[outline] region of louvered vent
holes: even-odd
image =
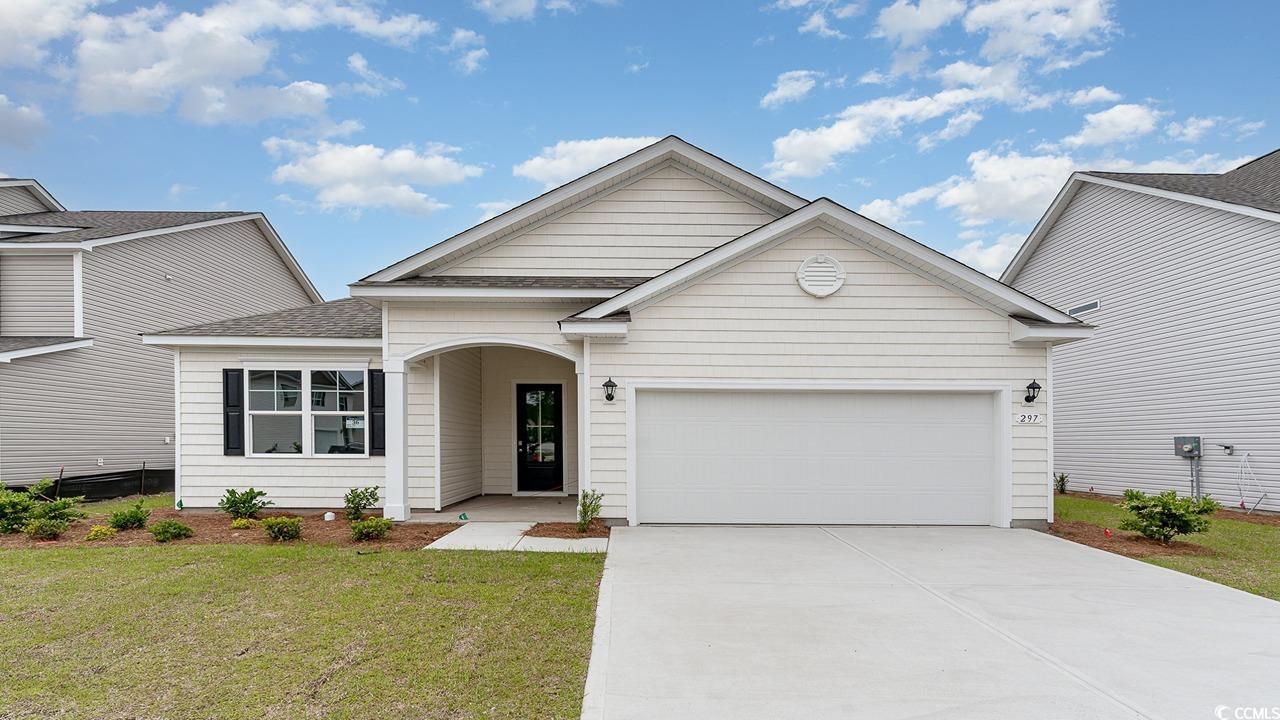
[[[834,293],[842,287],[845,279],[845,273],[841,265],[834,259],[824,255],[817,255],[804,261],[796,271],[797,282],[805,292],[816,297],[825,297]]]

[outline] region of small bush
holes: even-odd
[[[115,530],[140,529],[145,527],[151,511],[143,508],[143,501],[139,500],[133,507],[113,513],[108,517],[108,525]]]
[[[27,535],[36,540],[55,540],[68,530],[69,522],[61,520],[48,518],[36,518],[29,521],[24,530]]]
[[[27,492],[0,488],[0,533],[9,534],[22,532],[30,520],[37,503],[35,498]]]
[[[244,491],[238,491],[229,487],[224,497],[220,499],[217,508],[235,518],[254,518],[262,510],[273,503],[269,500],[264,499],[267,493],[251,487]]]
[[[395,524],[389,519],[376,517],[363,520],[359,520],[351,523],[351,529],[353,540],[357,542],[361,542],[384,539]]]
[[[255,524],[254,520],[247,518],[235,518],[230,522],[230,527],[235,530],[244,530],[253,528]]]
[[[1067,473],[1058,473],[1054,475],[1054,487],[1057,494],[1065,494],[1068,489],[1068,481],[1069,477]]]
[[[1121,522],[1120,528],[1137,532],[1145,537],[1167,544],[1176,536],[1204,532],[1211,525],[1208,516],[1220,508],[1219,503],[1207,496],[1202,498],[1180,497],[1172,490],[1154,495],[1148,495],[1134,489],[1127,489],[1120,506],[1132,515]]]
[[[588,490],[581,493],[578,508],[577,530],[581,533],[587,532],[591,523],[601,512],[603,495],[600,493],[592,490]]]
[[[189,526],[175,520],[161,520],[148,527],[147,531],[151,533],[156,542],[165,543],[174,540],[189,538],[194,535],[194,530]]]
[[[378,487],[368,487],[366,488],[352,488],[344,496],[345,514],[348,521],[354,523],[361,520],[365,511],[375,506],[379,499]]]
[[[262,525],[268,538],[276,542],[296,540],[302,536],[302,519],[298,517],[271,517],[263,520]]]
[[[93,525],[85,538],[86,541],[97,541],[109,539],[117,535],[118,531],[115,527],[108,525]]]
[[[83,501],[83,496],[79,497],[68,497],[39,501],[32,513],[33,519],[48,520],[55,522],[70,524],[72,521],[86,517],[86,513],[80,509],[80,505]]]

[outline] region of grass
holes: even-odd
[[[0,717],[7,718],[365,718],[566,718],[579,716],[590,645],[602,555],[460,551],[397,551],[363,555],[349,549],[320,546],[209,545],[205,546],[0,550],[0,679]]]
[[[162,493],[149,495],[137,495],[115,499],[86,503],[81,507],[88,515],[90,519],[108,516],[113,513],[130,508],[141,499],[144,509],[151,509],[172,508],[174,503],[174,493]]]
[[[1203,556],[1156,555],[1139,559],[1147,562],[1176,570],[1280,601],[1280,526],[1214,517],[1208,531],[1201,534],[1180,536],[1178,540],[1211,548],[1215,554]],[[1107,528],[1117,528],[1126,511],[1107,501],[1059,494],[1055,499],[1056,517],[1063,521],[1080,521]]]

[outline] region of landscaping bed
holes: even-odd
[[[596,518],[591,521],[586,532],[579,532],[576,522],[546,522],[538,523],[524,533],[525,536],[569,539],[590,538],[608,538],[610,534],[610,529],[602,519]]]

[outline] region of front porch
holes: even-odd
[[[447,522],[572,522],[576,520],[576,496],[530,496],[508,495],[485,495],[474,497],[451,505],[439,511],[416,510],[410,514],[409,522],[426,522],[430,523]]]

